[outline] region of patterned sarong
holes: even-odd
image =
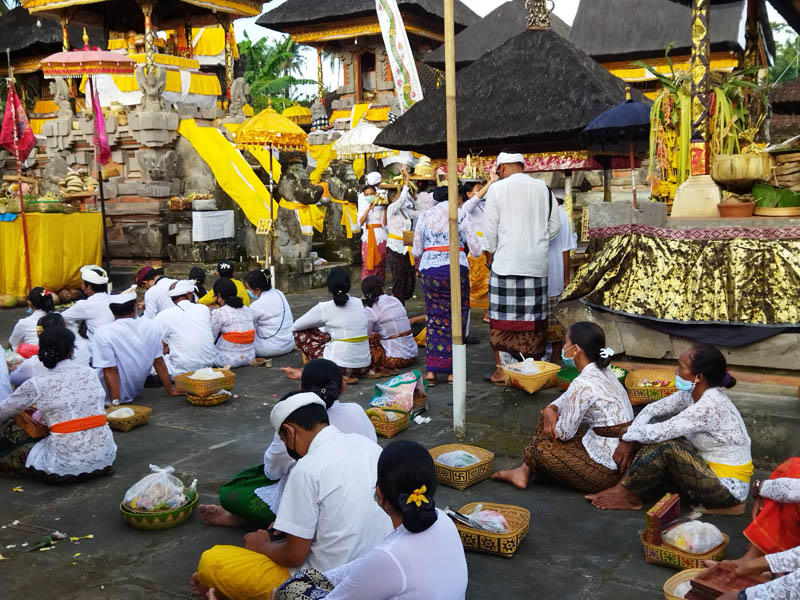
[[[765,498],[761,510],[754,520],[744,531],[744,535],[760,550],[766,554],[772,554],[785,551],[800,545],[800,504],[787,504],[778,502]],[[787,460],[778,467],[772,474],[770,479],[785,478],[800,478],[800,457],[795,457]]]
[[[274,521],[276,516],[267,504],[260,499],[255,493],[257,489],[278,483],[267,478],[264,472],[264,464],[259,464],[236,475],[232,480],[221,487],[220,492],[220,503],[223,508],[233,514],[243,518],[249,523],[260,528],[266,528]]]
[[[424,270],[420,272],[422,287],[425,295],[426,313],[426,364],[428,372],[451,374],[452,370],[451,290],[450,281],[450,270],[449,265]],[[468,268],[460,266],[461,294],[462,334],[465,335],[469,306],[469,273]]]
[[[367,269],[368,261],[368,242],[362,242],[361,257],[362,255],[362,265],[361,280],[363,281],[366,277],[374,275],[379,275],[385,282],[386,278],[386,259],[387,249],[386,240],[377,244],[377,250],[380,256],[380,261],[375,264],[372,269]]]
[[[307,360],[319,359],[323,358],[324,349],[327,343],[331,342],[331,335],[316,328],[295,332],[294,337],[296,346],[303,354]],[[368,371],[370,367],[358,368],[347,368],[339,366],[343,376],[357,378],[363,377]]]
[[[470,278],[470,308],[477,309],[489,309],[489,289],[490,271],[486,264],[486,260],[485,256],[475,257],[468,255]]]
[[[385,368],[396,369],[404,369],[414,365],[417,361],[417,357],[407,358],[389,357],[381,342],[382,340],[380,334],[372,334],[369,338],[370,349],[372,360],[370,368],[372,370]]]
[[[276,596],[277,600],[319,600],[324,598],[335,588],[322,573],[312,568],[307,568],[295,573],[289,580],[285,582],[278,588]]]

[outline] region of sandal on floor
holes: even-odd
[[[353,377],[343,377],[343,382],[348,385],[353,385],[358,383],[360,379]]]
[[[378,373],[371,371],[370,371],[363,377],[370,379],[380,379],[385,377],[385,376],[382,372]]]

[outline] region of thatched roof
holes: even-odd
[[[338,21],[377,14],[374,0],[287,0],[286,2],[267,11],[258,18],[256,23],[269,29],[283,32],[294,27],[323,23],[327,21]],[[400,9],[439,22],[444,22],[443,3],[439,0],[399,0],[397,3]],[[477,21],[479,17],[460,1],[455,1],[455,22],[457,31]]]
[[[470,151],[491,154],[507,146],[515,146],[527,152],[579,149],[578,134],[595,116],[625,100],[625,84],[568,41],[551,30],[527,30],[460,71],[457,81],[457,110],[459,150],[462,155]],[[443,87],[430,94],[382,132],[375,142],[381,146],[418,151],[434,158],[445,157],[446,151],[445,91]]]
[[[691,9],[676,2],[665,0],[581,0],[579,7],[572,25],[570,40],[595,59],[603,61],[663,56],[667,45],[673,43],[673,54],[690,52],[692,46],[691,33]],[[713,6],[711,10],[711,23],[712,51],[732,50],[744,51],[744,21],[747,9],[747,0],[729,0],[725,3]],[[774,53],[774,44],[765,8],[762,12],[763,28],[768,49]]]
[[[0,18],[0,49],[9,48],[14,58],[59,52],[62,48],[62,33],[61,26],[55,21],[43,17],[39,18],[31,15],[28,11],[22,8],[15,8]],[[107,43],[101,28],[87,28],[90,45],[105,48]],[[81,48],[85,45],[82,38],[83,32],[82,27],[73,26],[69,28],[70,43],[73,48]],[[37,19],[41,25],[37,27]]]
[[[512,0],[501,5],[482,19],[470,26],[455,37],[455,48],[456,68],[459,69],[472,63],[486,53],[496,48],[512,38],[524,32],[527,28],[527,13],[525,7],[525,0]],[[438,69],[444,69],[444,45],[425,55],[424,62]],[[555,15],[551,15],[553,31],[565,38],[569,39],[570,27]]]
[[[800,78],[796,78],[783,83],[776,85],[772,90],[769,97],[774,114],[800,114]]]

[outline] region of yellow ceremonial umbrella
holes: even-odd
[[[312,113],[310,108],[299,105],[294,105],[285,109],[281,114],[285,117],[300,125],[310,125],[312,121]]]

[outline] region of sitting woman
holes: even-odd
[[[236,285],[228,278],[220,278],[213,286],[213,299],[221,307],[213,311],[211,315],[211,326],[217,351],[216,367],[229,366],[233,368],[247,366],[255,360],[255,334],[253,318],[249,308],[245,306],[242,300],[237,294]]]
[[[69,483],[111,473],[117,450],[112,433],[107,424],[104,408],[106,394],[94,370],[88,367],[75,365],[70,360],[75,339],[74,334],[64,327],[56,326],[45,329],[39,337],[39,358],[48,372],[29,379],[0,404],[0,474],[14,476],[27,473],[53,483]],[[49,427],[51,434],[37,442],[28,436],[11,417],[34,405],[41,416],[41,422]]]
[[[293,320],[292,312],[284,295],[281,291],[273,288],[269,271],[263,270],[255,270],[249,272],[245,277],[245,285],[251,299],[250,310],[252,314],[255,327],[255,349],[257,357],[267,358],[289,354],[294,348],[295,344],[292,330]]]
[[[275,519],[287,474],[297,461],[289,455],[283,440],[275,433],[271,444],[264,454],[263,463],[237,474],[232,481],[221,487],[220,505],[199,505],[199,513],[204,522],[210,525],[235,527],[249,525],[259,528],[267,528]],[[339,367],[329,360],[317,359],[309,362],[303,369],[300,390],[315,393],[321,397],[326,405],[330,423],[343,433],[357,433],[377,443],[375,429],[363,409],[357,403],[342,403],[338,400],[346,388]]]
[[[565,336],[562,358],[566,365],[576,367],[580,373],[564,394],[544,409],[537,429],[524,453],[524,463],[515,469],[495,473],[492,478],[505,481],[524,490],[532,474],[547,477],[585,493],[603,490],[617,483],[626,471],[621,467],[617,451],[620,444],[619,438],[633,418],[633,411],[626,391],[609,367],[613,350],[606,348],[605,334],[598,325],[588,322],[580,322],[572,325]]]
[[[732,388],[736,382],[727,371],[726,360],[720,351],[712,345],[697,343],[680,354],[675,385],[681,391],[646,406],[638,415],[622,438],[625,442],[619,450],[622,464],[630,464],[630,469],[618,484],[600,493],[587,496],[596,508],[609,510],[616,509],[639,510],[645,495],[656,493],[669,481],[671,489],[708,508],[730,508],[746,501],[753,469],[751,458],[751,441],[740,413],[721,388]],[[662,422],[652,423],[653,418],[676,415]],[[638,443],[643,445],[636,453]]]
[[[409,441],[398,441],[388,444],[379,457],[376,492],[377,502],[390,517],[395,530],[363,557],[323,574],[313,570],[301,570],[277,590],[277,600],[301,600],[313,598],[369,600],[413,599],[464,600],[468,581],[468,574],[464,551],[458,531],[452,521],[441,511],[435,508],[434,498],[437,482],[433,461],[428,451],[417,443]]]
[[[46,315],[55,311],[53,296],[51,292],[42,287],[35,287],[30,292],[27,299],[27,304],[31,314],[17,321],[9,338],[9,343],[12,349],[16,351],[19,345],[24,343],[36,346],[38,342],[37,324],[40,319]]]
[[[387,374],[396,374],[396,370],[407,368],[415,364],[418,356],[418,347],[414,340],[408,315],[404,306],[398,298],[386,294],[383,280],[378,276],[371,276],[364,279],[361,284],[363,303],[366,308],[372,364],[368,377],[377,378],[383,377]]]
[[[351,285],[350,272],[342,267],[330,270],[327,280],[327,287],[332,297],[330,301],[320,302],[295,322],[293,328],[296,346],[307,359],[326,358],[339,366],[347,383],[354,383],[368,372],[371,361],[371,356],[367,329],[368,325],[366,312],[361,301],[348,295]],[[290,379],[300,379],[303,369],[284,367],[282,369]]]

